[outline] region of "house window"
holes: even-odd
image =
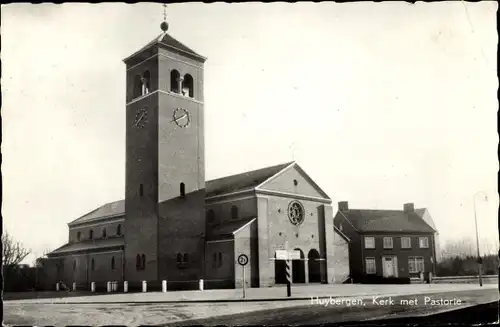
[[[384,237],[383,239],[384,249],[392,249],[393,247],[393,238],[391,237]]]
[[[402,237],[401,240],[401,248],[411,248],[411,238],[409,237]]]
[[[119,236],[121,236],[121,225],[120,223],[117,227],[116,235],[117,234]]]
[[[111,269],[114,270],[116,269],[115,264],[115,257],[113,256],[111,260]]]
[[[140,186],[139,193],[142,198],[144,192],[143,191],[143,184],[140,184]]]
[[[193,98],[194,96],[194,85],[192,76],[188,74],[186,74],[183,79],[182,91],[182,95]]]
[[[93,239],[93,231],[92,228],[89,232],[89,239]]]
[[[185,185],[182,181],[182,183],[180,183],[180,195],[181,197],[185,197]]]
[[[232,219],[237,219],[238,217],[238,207],[233,205],[231,208],[231,215]]]
[[[375,274],[376,272],[376,265],[375,258],[365,258],[365,264],[366,274]]]
[[[374,249],[375,247],[375,238],[373,237],[366,237],[364,238],[365,242],[365,249]]]
[[[176,70],[172,70],[170,76],[170,91],[175,93],[179,93],[179,83],[180,73]]]
[[[95,269],[95,261],[92,257],[91,262],[91,270],[94,271]]]
[[[408,259],[409,273],[416,273],[423,272],[424,270],[424,261],[423,257],[409,257]]]
[[[77,240],[80,241],[81,237],[81,233],[79,230],[77,233]]]
[[[419,240],[419,247],[422,248],[429,248],[429,241],[428,237],[420,237]]]
[[[106,228],[103,228],[102,233],[102,238],[106,238],[107,236]]]
[[[209,209],[206,214],[206,219],[209,224],[212,224],[215,220],[215,214],[214,210],[210,209]]]

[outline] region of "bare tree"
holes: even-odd
[[[51,252],[51,250],[47,248],[48,249],[45,249],[40,257],[35,258],[35,260],[33,266],[35,267],[39,267],[43,266],[43,264],[44,260],[48,258],[47,254]]]
[[[4,266],[9,266],[16,265],[23,261],[31,252],[31,250],[24,247],[21,243],[16,241],[6,232],[4,232],[1,237],[2,243],[2,260]]]

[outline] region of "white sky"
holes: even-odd
[[[347,200],[352,208],[401,209],[406,201],[428,208],[438,227],[443,241],[474,236],[473,195],[480,190],[488,193],[488,202],[480,195],[476,197],[480,237],[486,242],[498,241],[497,212],[497,133],[496,2],[456,2],[434,3],[387,2],[270,4],[175,4],[168,7],[169,33],[208,59],[205,68],[206,178],[210,179],[295,159],[330,196],[335,202]],[[105,203],[123,198],[125,178],[125,67],[122,60],[159,34],[163,13],[161,4],[144,3],[135,5],[119,4],[14,4],[2,6],[2,56],[3,206],[4,228],[39,255],[47,248],[54,249],[67,241],[67,223]]]

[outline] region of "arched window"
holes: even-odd
[[[77,233],[77,241],[80,241],[81,237],[81,233],[79,230]]]
[[[184,253],[183,260],[184,263],[187,263],[189,258],[188,253]]]
[[[145,269],[146,263],[146,257],[143,253],[141,259],[141,269]]]
[[[115,270],[115,257],[113,256],[111,260],[111,269],[114,270]]]
[[[182,95],[187,96],[193,98],[194,96],[194,84],[192,76],[188,74],[186,74],[183,79],[182,91]]]
[[[141,96],[142,94],[142,78],[140,75],[136,75],[134,78],[134,82],[133,87],[134,85],[133,92],[133,98],[136,98]]]
[[[140,254],[137,254],[136,259],[136,269],[139,270],[141,269],[141,258]]]
[[[93,231],[92,228],[89,232],[89,239],[93,239]]]
[[[117,227],[117,231],[116,232],[117,236],[121,236],[121,225],[120,223]]]
[[[170,76],[170,91],[175,93],[179,93],[179,85],[180,73],[176,70],[172,70]]]
[[[93,259],[91,259],[91,270],[94,271],[95,269],[95,260]]]
[[[150,91],[150,72],[147,70],[146,70],[141,78],[141,94],[144,95],[148,94]]]
[[[214,210],[210,209],[209,209],[206,214],[206,219],[209,224],[210,224],[214,223],[215,219],[215,214]]]
[[[182,181],[180,184],[180,196],[183,197],[185,196],[185,185]]]
[[[102,233],[102,238],[106,238],[107,236],[106,228],[103,228]]]
[[[238,217],[238,207],[234,205],[231,208],[231,215],[232,219],[237,219]]]
[[[77,266],[76,260],[74,260],[73,263],[73,271],[75,271]]]

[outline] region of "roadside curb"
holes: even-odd
[[[158,304],[190,304],[197,303],[195,304],[212,303],[234,303],[257,302],[271,302],[269,301],[280,302],[301,301],[317,299],[364,299],[376,297],[384,298],[389,297],[420,295],[427,295],[446,292],[454,292],[454,290],[447,291],[439,290],[434,290],[429,292],[427,291],[404,293],[380,294],[339,295],[332,295],[292,297],[289,298],[285,297],[274,298],[236,299],[217,299],[195,300],[167,300],[145,301],[115,301],[111,302],[107,301],[81,302],[60,301],[56,302],[28,302],[6,301],[11,303],[34,304],[43,304],[58,305],[62,304],[77,305],[103,305],[118,304],[135,305]]]

